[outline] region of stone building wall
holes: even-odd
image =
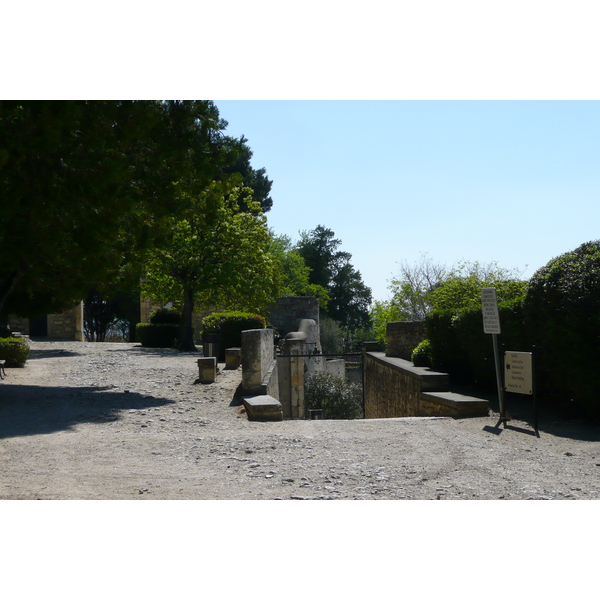
[[[83,301],[72,309],[55,314],[46,315],[47,337],[50,338],[80,341],[84,341],[83,324]],[[9,316],[9,324],[12,331],[19,332],[27,335],[31,335],[31,331],[29,319]]]
[[[8,319],[9,326],[12,332],[17,332],[21,333],[25,335],[29,335],[29,319],[25,318],[18,317],[11,314]]]
[[[388,323],[386,328],[387,348],[386,356],[401,358],[405,360],[411,360],[412,352],[420,342],[426,338],[426,334],[424,322],[420,321],[401,321]]]

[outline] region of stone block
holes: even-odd
[[[216,357],[205,357],[197,360],[198,365],[199,369],[199,379],[200,383],[212,383],[216,380],[216,376],[217,366]]]
[[[241,348],[227,348],[225,351],[225,369],[230,370],[237,370],[241,363]]]
[[[278,400],[268,395],[261,395],[259,396],[243,396],[242,401],[244,406],[249,420],[254,421],[283,421],[283,416],[282,405]]]

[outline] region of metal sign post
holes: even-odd
[[[497,299],[496,288],[482,288],[481,292],[484,333],[492,335],[497,385],[500,413],[500,420],[505,423],[511,418],[507,416],[504,404],[504,397],[502,381],[502,371],[499,352],[497,335],[501,333],[500,323]]]

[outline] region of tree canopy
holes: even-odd
[[[301,232],[301,238],[296,247],[310,271],[309,279],[311,283],[325,288],[330,296],[330,300],[324,313],[339,322],[350,330],[365,326],[369,323],[369,311],[372,298],[371,290],[363,283],[361,273],[355,269],[351,263],[352,255],[338,249],[342,240],[336,239],[333,231],[319,224],[314,230]]]
[[[11,313],[29,316],[62,310],[84,298],[89,290],[122,278],[124,271],[133,279],[141,273],[145,254],[168,238],[165,222],[188,209],[192,198],[201,194],[215,181],[226,180],[238,170],[251,198],[254,185],[264,205],[261,210],[252,204],[256,213],[269,208],[270,183],[263,169],[256,171],[249,164],[251,153],[245,138],[235,139],[224,135],[225,124],[212,101],[1,101],[0,106],[0,191],[3,209],[0,213],[0,315]]]
[[[276,265],[268,251],[270,239],[264,216],[259,212],[259,205],[251,203],[251,189],[239,186],[237,177],[231,177],[223,181],[214,181],[202,192],[188,199],[189,205],[186,211],[168,219],[163,244],[152,251],[143,287],[145,295],[162,303],[176,301],[182,304],[182,321],[179,342],[180,350],[194,350],[192,316],[195,305],[199,302],[204,308],[218,306],[263,313],[277,295]],[[249,211],[241,211],[239,203],[242,194]]]

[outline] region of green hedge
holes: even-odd
[[[433,311],[426,316],[425,320],[431,365],[434,369],[449,373],[453,381],[460,383],[475,383],[485,388],[493,388],[496,383],[492,336],[483,332],[483,320],[481,307],[456,310],[443,310]],[[524,321],[523,299],[498,303],[502,333],[497,338],[507,351],[530,351],[532,341]]]
[[[246,330],[255,329],[264,329],[266,326],[266,321],[264,317],[256,314],[237,311],[229,311],[225,312],[216,312],[209,315],[203,319],[203,335],[220,335],[219,354],[219,360],[225,360],[225,349],[232,347],[241,347],[241,332]]]
[[[171,348],[175,347],[179,331],[179,325],[171,323],[140,323],[136,325],[136,333],[137,339],[144,347]]]
[[[538,355],[538,392],[559,407],[600,421],[600,240],[583,244],[576,249],[553,259],[535,273],[529,282],[524,301],[526,323],[539,350]]]
[[[181,313],[174,309],[160,308],[152,312],[149,317],[149,322],[152,324],[172,324],[181,325]]]
[[[10,337],[12,338],[0,338],[0,360],[5,360],[6,362],[5,367],[23,367],[28,359],[30,353],[30,349],[27,343],[23,339]]]

